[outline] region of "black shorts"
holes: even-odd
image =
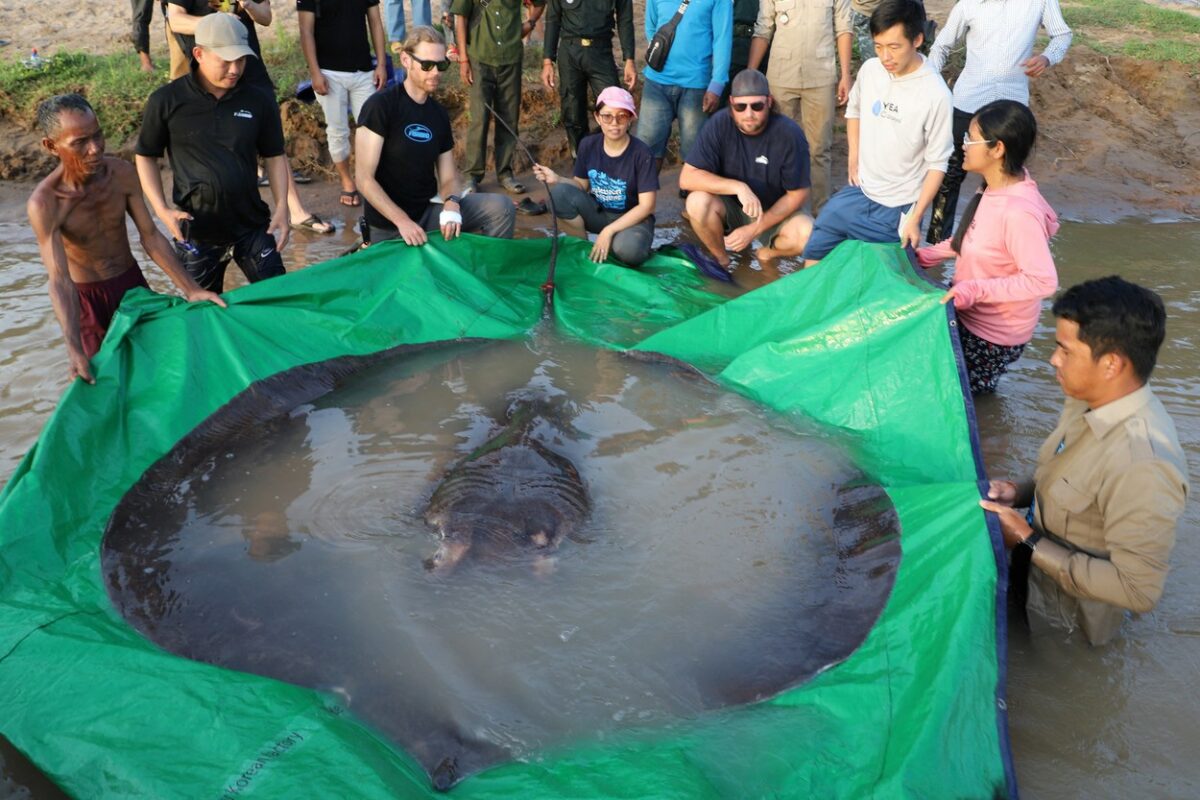
[[[274,238],[263,229],[249,233],[231,242],[193,242],[196,252],[190,252],[179,244],[175,245],[176,252],[185,268],[202,288],[219,293],[223,290],[225,271],[230,259],[234,260],[250,283],[284,274],[285,269]]]

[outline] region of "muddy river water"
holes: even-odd
[[[1076,637],[1010,624],[1008,698],[1015,764],[1022,796],[1038,798],[1200,797],[1200,762],[1195,757],[1195,736],[1200,727],[1200,619],[1200,506],[1192,499],[1181,522],[1165,596],[1155,612],[1127,624],[1122,639],[1107,648],[1092,649]],[[1200,289],[1195,286],[1194,260],[1200,248],[1200,225],[1189,223],[1125,223],[1110,225],[1066,224],[1053,245],[1063,286],[1116,272],[1159,291],[1169,307],[1168,336],[1152,384],[1175,420],[1194,484],[1200,472]],[[0,208],[0,485],[6,480],[35,439],[65,386],[65,358],[32,234],[14,205]],[[1062,396],[1047,361],[1053,347],[1053,321],[1047,309],[1031,345],[994,396],[976,402],[984,455],[991,477],[1021,476],[1030,470],[1038,445],[1055,423]],[[419,374],[380,377],[377,396],[364,404],[361,420],[320,405],[304,411],[284,437],[313,454],[310,485],[324,485],[319,469],[344,457],[345,443],[353,439],[367,466],[380,462],[379,450],[363,444],[361,425],[387,427],[398,421],[386,393],[411,391],[405,380],[434,381],[449,400],[465,376],[439,367]],[[336,513],[329,504],[339,499],[322,492],[310,497],[312,517],[337,519],[353,531],[335,541],[297,537],[297,548],[267,537],[257,544],[269,556],[246,564],[304,565],[308,555],[329,547],[364,553],[372,535],[369,498],[341,498],[351,514]],[[53,797],[55,793],[0,738],[0,797]],[[678,448],[678,462],[691,458],[707,430],[680,417],[667,422],[683,427],[654,446]],[[741,466],[732,461],[729,469],[758,473],[757,486],[770,496],[772,460],[786,457],[778,450],[755,450]],[[477,414],[462,414],[456,429],[444,432],[450,442],[478,438],[499,410],[481,407]],[[314,262],[338,255],[350,242],[340,236],[288,249],[293,259]],[[593,361],[587,380],[616,399],[628,381],[608,362]],[[235,549],[256,546],[241,528],[222,531],[218,515],[210,519],[211,536]],[[425,540],[414,538],[412,546],[395,551],[396,564],[415,569],[420,555],[428,555]],[[546,368],[544,355],[525,349],[516,358],[531,379]],[[566,542],[563,548],[620,547],[620,539],[599,542],[600,531],[591,531],[585,544]],[[421,498],[413,496],[385,510],[394,516],[414,515]],[[599,447],[598,415],[582,416],[577,425]],[[556,642],[576,636],[577,621],[566,620],[549,635]],[[814,578],[803,570],[815,555],[802,552],[788,555],[806,582]],[[428,482],[432,468],[415,458],[404,467]],[[779,557],[780,542],[762,543],[763,559]],[[614,399],[606,425],[620,421],[620,403]],[[764,513],[762,503],[731,511],[742,514]],[[653,704],[632,704],[633,713],[656,713]],[[572,550],[566,549],[558,568],[570,568]],[[162,277],[150,272],[152,286],[164,289]],[[430,447],[430,441],[413,439],[415,451]],[[616,705],[606,712],[621,715],[626,707]],[[736,435],[754,438],[757,428]],[[269,518],[258,526],[270,534]],[[770,421],[752,423],[766,431]]]

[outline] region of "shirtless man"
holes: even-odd
[[[137,173],[130,163],[105,155],[105,140],[94,111],[82,95],[68,94],[52,97],[40,105],[37,118],[44,134],[41,145],[60,160],[59,166],[37,185],[26,206],[49,277],[49,291],[53,307],[63,332],[69,358],[69,377],[94,383],[88,361],[98,350],[123,294],[133,287],[148,285],[132,254],[126,229],[126,213],[134,220],[144,251],[160,266],[190,302],[209,301],[223,307],[227,304],[217,295],[201,288],[182,267],[167,239],[156,229],[143,199]]]

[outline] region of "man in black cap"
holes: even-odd
[[[541,79],[546,88],[560,92],[562,117],[573,156],[577,153],[579,141],[590,132],[587,88],[590,84],[594,96],[598,96],[606,87],[618,85],[618,77],[613,57],[612,44],[614,22],[622,49],[624,86],[632,92],[636,84],[634,49],[633,0],[548,0],[545,27],[544,57]],[[554,69],[557,60],[559,81],[556,85]]]
[[[187,75],[159,88],[148,99],[136,148],[136,164],[142,187],[155,213],[173,238],[181,261],[202,288],[221,292],[227,264],[232,257],[251,282],[285,273],[279,252],[288,240],[289,214],[285,197],[288,175],[282,127],[274,97],[241,82],[248,60],[257,57],[247,43],[247,28],[233,15],[218,13],[202,17],[195,30],[194,69]],[[276,208],[274,215],[260,197],[257,182],[257,158],[264,157]],[[174,177],[172,197],[175,209],[166,204],[157,161],[167,149]]]
[[[760,260],[799,255],[812,229],[812,220],[800,210],[808,197],[810,181],[808,144],[798,124],[775,111],[767,79],[759,71],[747,69],[736,75],[732,84],[729,106],[708,120],[693,148],[688,153],[679,179],[680,188],[689,192],[685,206],[693,229],[718,266],[728,270],[731,262],[729,251],[741,252],[757,239],[766,244],[754,252]]]

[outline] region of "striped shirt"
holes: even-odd
[[[1052,66],[1062,62],[1073,36],[1063,17],[1057,0],[960,0],[953,8],[945,25],[936,38],[928,58],[930,68],[940,73],[952,49],[965,35],[967,43],[966,64],[953,89],[955,108],[972,113],[988,102],[1005,99],[1028,103],[1029,93],[1028,80],[1021,62],[1031,58],[1037,30],[1044,25],[1051,40],[1043,53]]]

